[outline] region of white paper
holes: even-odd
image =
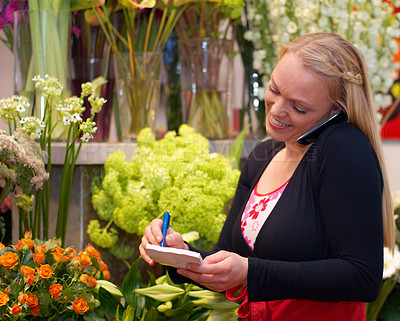
[[[200,253],[188,250],[172,248],[173,247],[163,247],[155,245],[147,244],[146,246],[146,250],[151,259],[161,264],[166,265],[177,267],[182,267],[184,268],[187,263],[194,263],[202,265],[203,261]]]

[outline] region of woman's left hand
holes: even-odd
[[[247,284],[248,259],[231,252],[224,251],[220,251],[212,255],[208,256],[204,259],[203,265],[193,264],[187,264],[186,269],[180,268],[178,269],[178,273],[193,280],[194,281],[214,291],[221,292],[239,285]]]

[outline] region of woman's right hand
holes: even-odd
[[[162,231],[162,227],[163,221],[160,219],[154,219],[149,226],[145,227],[145,233],[140,244],[139,249],[142,258],[149,264],[153,266],[155,262],[148,256],[146,249],[146,244],[160,245],[163,238]],[[188,245],[184,242],[181,234],[176,232],[170,227],[167,229],[167,234],[165,242],[165,247],[172,247],[180,249],[188,249]]]

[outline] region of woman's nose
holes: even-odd
[[[287,111],[287,105],[283,100],[282,98],[278,98],[272,103],[270,107],[270,111],[273,115],[278,116],[282,116],[286,115]]]

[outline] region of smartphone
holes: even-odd
[[[324,129],[333,124],[336,124],[341,123],[347,121],[348,118],[346,112],[343,110],[341,110],[335,114],[325,121],[319,125],[315,127],[297,139],[297,142],[304,145],[307,145],[311,143],[315,142],[318,137],[322,132]]]

